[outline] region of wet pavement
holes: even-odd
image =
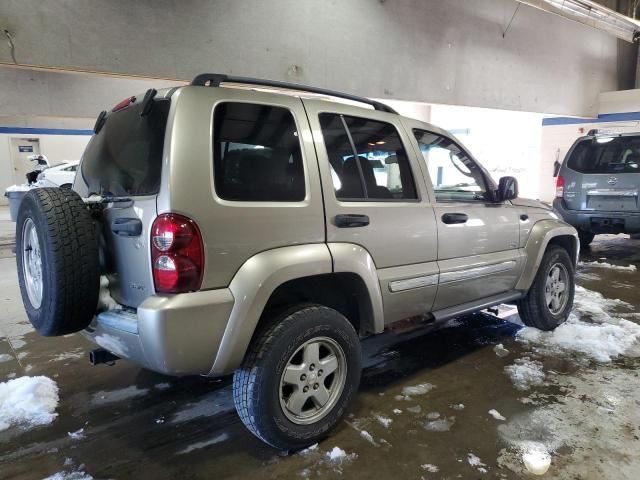
[[[286,478],[420,479],[535,478],[525,465],[526,455],[550,455],[551,466],[543,478],[576,479],[640,479],[640,334],[639,297],[640,274],[629,265],[640,265],[640,241],[623,236],[603,236],[581,257],[574,323],[548,337],[522,328],[507,307],[501,308],[500,317],[484,313],[453,320],[441,327],[399,328],[364,341],[365,367],[359,396],[346,419],[330,437],[309,450],[288,455],[265,446],[244,429],[233,408],[229,379],[168,378],[120,361],[114,366],[91,367],[86,356],[92,345],[79,335],[45,339],[32,331],[23,311],[16,279],[15,260],[9,253],[0,258],[0,359],[0,383],[14,377],[46,375],[58,383],[60,400],[55,421],[35,428],[13,427],[0,432],[0,479],[39,479],[61,472],[60,478],[85,478],[74,472],[83,472],[95,478],[134,479]]]

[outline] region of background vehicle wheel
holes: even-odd
[[[588,231],[577,229],[581,248],[585,248],[589,246],[592,242],[595,236],[596,235]]]
[[[241,368],[234,375],[233,386],[234,402],[239,415],[245,425],[254,435],[275,448],[286,450],[296,450],[313,444],[325,437],[342,419],[358,389],[361,371],[361,358],[360,341],[353,327],[345,317],[333,309],[316,305],[298,307],[276,318],[254,341]]]
[[[542,330],[553,330],[567,319],[572,308],[575,288],[573,263],[567,251],[559,246],[552,245],[546,250],[533,283],[527,295],[517,303],[519,314],[524,324]]]
[[[38,188],[29,191],[21,202],[16,225],[16,258],[19,282],[22,298],[28,318],[36,330],[44,336],[56,336],[76,332],[88,326],[94,316],[98,300],[99,286],[98,249],[95,228],[89,212],[80,197],[73,190],[54,188]]]

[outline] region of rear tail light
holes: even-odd
[[[161,214],[154,221],[151,232],[151,247],[152,265],[155,288],[157,293],[180,293],[200,290],[204,268],[204,250],[202,236],[196,222],[184,216],[176,214]]]
[[[564,193],[564,186],[565,182],[563,177],[559,174],[556,179],[556,195],[555,193],[556,198],[562,198]]]

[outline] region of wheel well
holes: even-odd
[[[574,237],[570,235],[560,235],[550,239],[547,248],[552,245],[556,245],[561,247],[565,249],[569,254],[573,262],[577,262],[577,248],[576,241]]]
[[[293,305],[304,303],[311,303],[320,304],[334,309],[343,314],[360,334],[373,333],[373,311],[370,297],[365,284],[361,277],[352,273],[332,273],[328,274],[307,277],[291,280],[279,286],[271,295],[264,309],[258,324],[256,331],[276,314],[280,313]]]

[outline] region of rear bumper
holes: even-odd
[[[122,358],[159,373],[178,376],[183,375],[208,374],[213,364],[234,303],[234,299],[229,289],[219,289],[164,297],[152,296],[146,299],[135,312],[111,310],[98,314],[88,328],[83,331],[83,335],[102,347]]]
[[[594,233],[640,233],[640,213],[608,211],[584,210],[570,210],[566,208],[563,199],[557,198],[553,201],[554,210],[562,217],[562,220],[578,229]],[[598,225],[598,221],[602,219],[620,220],[624,222],[624,227],[620,228],[615,227],[609,228]]]

